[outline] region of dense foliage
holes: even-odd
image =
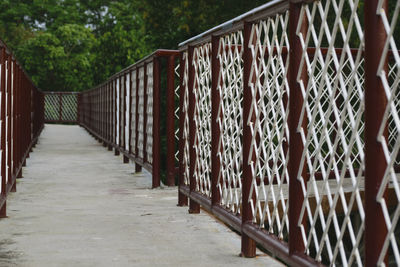
[[[122,0],[0,0],[0,38],[6,42],[16,55],[37,85],[44,90],[59,91],[79,91],[87,89],[103,81],[112,74],[129,65],[157,48],[176,48],[178,43],[205,30],[266,2],[259,0],[250,1],[240,0]]]

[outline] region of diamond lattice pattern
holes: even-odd
[[[400,198],[400,192],[399,179],[395,172],[399,162],[400,136],[400,120],[399,116],[400,112],[399,90],[400,78],[400,62],[398,37],[396,39],[396,30],[398,36],[399,26],[400,28],[398,17],[400,9],[400,1],[389,1],[390,12],[386,12],[383,6],[383,1],[379,1],[378,5],[377,12],[383,23],[386,35],[385,48],[380,56],[380,62],[377,74],[380,78],[382,82],[387,100],[387,105],[377,138],[382,146],[387,164],[384,176],[376,198],[381,207],[386,227],[387,233],[377,266],[384,266],[386,262],[385,258],[387,255],[389,265],[400,266],[399,237]],[[385,131],[386,127],[390,130],[387,138]],[[385,198],[385,191],[387,195]]]
[[[287,33],[289,14],[284,13],[252,25],[250,40],[255,40],[249,44],[253,60],[250,76],[250,85],[252,97],[252,103],[250,111],[250,118],[254,117],[254,123],[249,123],[252,133],[252,145],[250,152],[252,175],[252,184],[250,196],[250,201],[253,213],[253,221],[270,232],[282,239],[287,239],[288,227],[288,175],[287,170],[288,148],[288,127],[287,123],[288,115],[288,82],[286,77],[288,68],[288,54],[289,46]]]
[[[361,242],[364,231],[364,211],[361,193],[364,189],[364,179],[362,175],[364,168],[364,144],[362,139],[364,126],[363,117],[364,110],[363,71],[363,60],[362,53],[364,46],[362,27],[359,18],[361,13],[359,0],[333,0],[331,1],[317,1],[309,5],[304,5],[301,14],[301,19],[305,19],[309,25],[306,33],[296,32],[300,37],[303,48],[303,55],[298,76],[304,100],[298,128],[302,137],[304,147],[300,167],[306,169],[307,174],[304,178],[300,172],[297,178],[302,184],[304,200],[298,224],[301,228],[306,251],[311,256],[324,263],[332,265],[363,265],[363,247]],[[304,72],[309,80],[301,78]]]
[[[194,174],[196,181],[196,191],[211,197],[211,182],[210,178],[211,172],[211,43],[208,43],[194,48],[193,58],[194,76],[194,84],[195,110],[194,114],[195,132],[194,148],[196,152],[196,156],[194,170]]]
[[[152,163],[153,143],[153,63],[148,63],[146,66],[147,71],[146,72],[147,78],[146,95],[147,93],[146,120],[146,157],[148,158],[145,160],[151,164]]]
[[[217,143],[220,147],[218,155],[220,165],[218,186],[221,197],[221,205],[235,213],[239,213],[241,204],[241,191],[242,185],[241,181],[242,167],[242,126],[243,118],[242,114],[243,88],[243,62],[242,57],[243,51],[242,47],[243,43],[243,32],[239,31],[219,38],[218,59],[220,66],[217,89],[221,100],[217,120],[221,135]]]

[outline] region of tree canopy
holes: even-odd
[[[85,90],[104,81],[107,77],[138,60],[158,48],[164,48],[171,49],[176,48],[178,43],[207,29],[234,17],[266,2],[265,1],[227,0],[110,0],[1,0],[0,5],[0,38],[8,44],[33,80],[42,90],[57,91],[78,91]]]

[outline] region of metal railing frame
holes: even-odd
[[[175,57],[180,59],[179,137],[178,206],[189,206],[189,213],[199,213],[202,207],[242,234],[241,254],[245,257],[254,257],[257,243],[289,265],[304,266],[320,266],[321,262],[309,255],[304,242],[304,236],[309,223],[302,210],[306,199],[299,176],[307,186],[311,170],[302,162],[306,149],[302,134],[307,135],[309,123],[301,108],[307,104],[302,91],[311,78],[304,67],[299,71],[304,57],[318,53],[328,58],[331,51],[327,48],[308,47],[304,49],[302,36],[306,35],[309,27],[306,15],[301,13],[304,6],[316,2],[312,0],[274,0],[179,44],[179,51],[158,50],[137,63],[114,75],[105,83],[79,95],[79,123],[101,142],[116,154],[122,153],[126,164],[131,158],[136,164],[136,172],[145,167],[153,174],[153,187],[159,186],[160,144],[160,72],[159,57],[168,57],[167,119],[167,136],[168,184],[173,185],[175,171],[174,152],[174,66]],[[284,78],[288,81],[288,91],[284,97],[286,102],[288,135],[282,150],[287,152],[288,194],[288,242],[255,223],[250,199],[254,197],[254,173],[251,163],[257,159],[249,152],[262,141],[252,127],[258,121],[251,109],[255,98],[260,97],[251,93],[253,82],[256,78],[251,65],[262,60],[253,54],[250,46],[255,44],[252,28],[256,23],[286,12],[289,16],[287,35],[289,48],[279,46],[281,55],[288,59],[288,68]],[[388,260],[385,256],[388,237],[388,232],[381,204],[377,200],[388,165],[381,143],[377,141],[378,136],[388,139],[387,129],[382,131],[382,122],[388,105],[384,82],[378,71],[380,67],[380,54],[384,54],[386,38],[384,26],[377,13],[378,2],[383,4],[383,11],[387,10],[387,0],[365,1],[364,18],[365,50],[333,48],[333,52],[341,55],[343,51],[354,56],[361,53],[365,63],[364,79],[365,134],[363,151],[365,155],[365,172],[361,165],[353,170],[365,176],[365,199],[362,209],[365,209],[365,227],[363,231],[365,251],[364,262],[369,267]],[[240,51],[242,63],[241,142],[241,201],[236,213],[221,204],[220,176],[225,167],[220,163],[222,127],[217,123],[222,119],[221,97],[219,74],[222,67],[219,58],[220,41],[223,37],[239,31],[243,34],[243,44],[223,49]],[[210,102],[204,111],[210,112],[210,158],[210,167],[207,171],[211,178],[209,191],[201,189],[197,179],[199,165],[197,148],[201,145],[196,127],[200,123],[196,118],[196,93],[200,86],[196,76],[196,61],[195,48],[206,48],[210,62]],[[117,83],[120,91],[128,73],[136,73],[136,91],[141,83],[145,92],[147,88],[146,71],[149,63],[153,66],[152,139],[152,163],[146,162],[146,142],[147,112],[139,119],[139,96],[132,100],[132,84],[129,102],[122,104],[126,97],[126,89],[117,101]],[[126,149],[125,136],[116,134],[124,132],[129,125],[129,141],[135,128],[135,142]],[[333,171],[325,173],[320,172],[312,173],[314,180],[334,179]],[[143,156],[139,156],[138,137],[139,122],[142,123]],[[129,122],[126,121],[126,106],[131,107],[134,100],[136,111],[129,110]],[[142,108],[146,112],[147,96],[143,93]],[[139,75],[140,67],[144,72],[141,82]],[[387,200],[386,192],[381,199]],[[398,166],[394,166],[394,171],[398,172]]]
[[[166,114],[167,120],[166,141],[169,147],[165,161],[174,160],[175,151],[174,146],[175,139],[174,132],[174,113],[174,99],[175,59],[178,55],[178,51],[172,50],[164,50],[160,49],[112,76],[104,83],[92,89],[81,93],[78,98],[78,122],[82,126],[109,150],[114,149],[115,155],[123,154],[123,162],[128,164],[131,159],[135,164],[135,171],[140,172],[143,167],[152,174],[152,188],[160,187],[160,162],[161,158],[160,153],[160,116],[165,114],[160,114],[160,94],[162,89],[166,90],[167,102]],[[167,88],[161,88],[161,71],[160,58],[167,58]],[[174,165],[167,170],[166,183],[170,186],[175,185],[175,177],[176,173]],[[148,107],[147,93],[149,82],[152,82],[152,106]],[[152,155],[151,162],[147,157],[147,146],[151,139]],[[152,68],[152,81],[148,81],[147,67]],[[129,80],[129,98],[127,98],[127,88],[126,84],[129,73]],[[143,90],[143,99],[139,99],[138,88]],[[143,138],[140,151],[138,140],[139,134]],[[152,133],[147,132],[148,125],[152,125]],[[132,143],[131,138],[134,133],[136,140]],[[129,135],[127,145],[125,133]],[[139,104],[143,106],[140,114]],[[137,110],[131,110],[133,105]],[[132,85],[134,79],[137,83]],[[135,90],[133,99],[133,86]],[[127,106],[129,111],[127,116]],[[131,124],[133,120],[135,125]],[[128,127],[128,133],[125,132]]]
[[[184,149],[182,112],[180,126],[180,146],[179,201],[178,205],[185,206],[189,202],[189,213],[200,213],[200,206],[217,217],[242,234],[242,255],[246,257],[255,257],[256,242],[289,265],[302,266],[317,266],[322,264],[306,254],[301,230],[298,225],[304,196],[297,175],[302,172],[307,177],[306,168],[301,169],[300,162],[304,146],[297,127],[301,117],[302,95],[299,80],[308,81],[307,73],[298,74],[297,69],[300,65],[303,52],[300,39],[296,32],[306,32],[307,19],[300,16],[302,5],[314,2],[302,0],[275,0],[179,44],[181,55],[180,67],[184,66],[183,53],[187,54],[189,103],[188,116],[190,121],[188,142],[190,150],[189,177],[189,184],[185,184],[182,164]],[[289,158],[288,167],[290,184],[289,189],[289,242],[284,241],[253,223],[253,215],[248,201],[251,188],[251,176],[249,152],[252,134],[249,124],[253,120],[250,113],[251,99],[249,83],[251,66],[250,35],[251,25],[257,22],[289,10],[289,29],[290,57],[288,78],[289,84],[289,118],[288,123],[290,131],[289,138]],[[385,41],[383,26],[376,13],[378,0],[367,0],[365,4],[365,68],[365,130],[366,178],[365,203],[366,216],[365,221],[365,262],[367,266],[374,266],[378,261],[387,233],[383,212],[377,212],[381,206],[376,200],[378,192],[386,167],[385,155],[380,144],[376,141],[382,117],[386,108],[385,92],[382,83],[377,74],[379,59],[378,55],[384,49]],[[218,74],[220,66],[217,59],[217,50],[220,37],[242,29],[244,36],[243,67],[243,123],[243,143],[242,208],[241,215],[235,214],[220,205],[220,194],[217,188],[219,182],[218,172],[223,167],[218,161],[220,130],[216,121],[222,111],[218,110],[221,99],[218,90]],[[196,104],[193,93],[195,91],[193,49],[210,42],[212,47],[211,64],[211,107],[212,111],[211,124],[212,131],[211,138],[211,197],[201,193],[196,188],[194,173],[196,154],[194,147],[196,142],[194,117]],[[183,72],[181,68],[181,113],[183,106]],[[304,128],[308,128],[305,120],[303,120]]]
[[[74,124],[78,123],[78,97],[79,93],[77,92],[43,92],[45,98],[45,123],[69,123]],[[76,101],[76,116],[65,116],[64,114],[65,109],[66,111],[66,106],[68,106],[68,101],[65,105],[66,100],[64,99],[68,96],[73,96],[77,99],[72,101]],[[49,106],[56,108],[57,112],[57,119],[51,118],[51,116],[48,116],[49,111],[46,110]],[[55,103],[50,103],[50,102],[46,96],[53,96],[57,97],[58,100],[56,105],[53,104]]]
[[[44,126],[44,95],[34,84],[4,42],[0,40],[0,64],[1,68],[0,77],[0,87],[1,97],[0,101],[1,137],[1,162],[0,166],[1,180],[0,215],[1,218],[7,217],[7,210],[6,206],[7,198],[10,192],[16,192],[16,178],[22,178],[22,171],[24,166],[26,166],[26,161],[36,144],[39,136]]]

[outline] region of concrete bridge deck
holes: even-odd
[[[148,173],[133,174],[134,165],[122,164],[122,159],[107,151],[81,128],[77,126],[46,125],[45,129],[24,170],[24,177],[17,182],[17,193],[11,194],[8,200],[8,218],[0,219],[0,266],[188,266],[283,266],[280,262],[259,251],[257,258],[247,259],[239,257],[240,247],[240,237],[235,233],[205,212],[195,215],[188,214],[186,207],[177,207],[177,188],[169,188],[151,189],[151,179]]]

